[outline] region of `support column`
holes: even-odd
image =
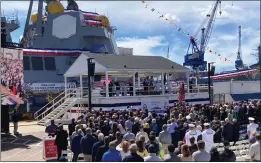
[[[133,96],[136,96],[135,85],[135,73],[137,72],[133,72]]]
[[[106,87],[105,91],[106,95],[106,97],[109,97],[109,90],[108,83],[109,85],[108,80],[108,71],[105,72],[105,75],[106,79],[105,77],[106,82],[105,80]]]
[[[80,93],[81,93],[80,97],[83,97],[83,86],[82,79],[82,75],[80,75]]]
[[[162,95],[165,95],[165,90],[164,77],[164,73],[162,71],[161,76],[161,83],[162,91]]]
[[[173,86],[168,82],[170,82],[169,79],[170,77],[168,72],[167,75],[167,82],[168,90],[168,94],[172,94],[172,91],[171,90],[173,89],[168,87]]]
[[[189,72],[186,73],[187,83],[187,93],[189,94],[190,93],[189,88]]]
[[[140,96],[140,76],[138,72],[138,84],[137,82],[138,86],[139,94]]]
[[[67,95],[67,77],[64,77],[65,85],[65,95]]]

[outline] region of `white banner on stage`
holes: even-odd
[[[167,100],[161,100],[157,101],[142,101],[141,108],[143,110],[148,109],[148,111],[155,111],[155,112],[160,114],[164,114],[164,113],[169,107],[169,101]]]
[[[64,91],[65,89],[65,84],[63,83],[29,83],[25,84],[25,89],[26,91],[37,92],[53,92]],[[67,88],[76,88],[76,83],[68,83],[67,86]]]

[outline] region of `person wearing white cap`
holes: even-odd
[[[189,116],[186,116],[187,123],[190,123],[191,119],[191,116],[187,115]]]
[[[193,124],[189,124],[188,127],[189,125],[189,130],[185,135],[185,143],[190,146],[191,145],[189,140],[191,136],[195,137],[195,142],[197,142],[198,133],[195,129],[195,125]]]
[[[254,121],[255,119],[251,117],[248,118],[250,124],[247,126],[247,130],[248,136],[249,139],[253,137],[253,134],[255,134],[257,130],[257,129],[259,126],[259,125],[254,123]]]
[[[205,130],[202,132],[202,139],[205,143],[206,144],[205,149],[207,152],[210,152],[211,149],[214,145],[214,137],[215,131],[210,128],[210,124],[208,123],[204,123]]]

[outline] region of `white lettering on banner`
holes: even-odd
[[[168,109],[169,105],[169,101],[167,100],[164,100],[160,101],[142,101],[141,109],[143,110],[148,109],[148,111],[153,111],[153,110],[157,113],[161,114],[165,114],[163,113]]]
[[[63,83],[29,83],[25,84],[25,89],[26,91],[41,92],[51,92],[64,91],[65,89],[65,84]],[[67,86],[67,88],[76,88],[76,83],[68,83]]]

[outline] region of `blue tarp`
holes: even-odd
[[[260,99],[261,95],[261,93],[251,93],[247,94],[231,94],[231,98],[232,97],[234,101],[242,101],[252,99]]]

